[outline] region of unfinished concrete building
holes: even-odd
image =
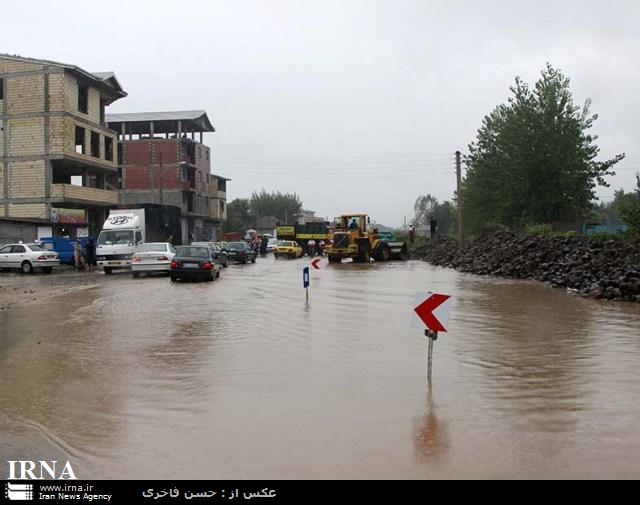
[[[118,191],[117,134],[105,126],[105,107],[127,95],[112,72],[91,73],[73,65],[9,55],[0,55],[0,111],[2,115],[0,145],[0,242],[18,239],[33,240],[37,235],[45,236],[85,234],[98,232],[110,207],[117,207],[119,195]]]
[[[117,132],[122,148],[121,181],[122,191],[121,204],[126,207],[143,207],[167,228],[165,235],[174,237],[176,241],[184,244],[194,240],[215,240],[219,237],[221,224],[226,220],[226,178],[211,175],[211,148],[204,144],[204,133],[216,132],[205,111],[180,111],[172,112],[110,114],[106,117],[108,126]],[[174,234],[176,218],[180,223],[178,236]]]

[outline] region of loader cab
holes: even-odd
[[[369,222],[370,222],[365,214],[351,214],[347,215],[341,215],[341,228],[348,230],[357,230],[363,233],[367,232],[367,226]]]

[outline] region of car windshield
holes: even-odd
[[[226,248],[229,250],[244,250],[248,249],[248,245],[246,243],[242,242],[235,242],[233,243],[229,243]]]
[[[278,247],[293,247],[293,243],[292,242],[282,241],[278,243]]]
[[[166,244],[162,243],[145,243],[147,244],[142,244],[137,250],[137,252],[166,252]]]
[[[132,245],[134,242],[134,234],[133,230],[112,230],[108,231],[103,231],[100,235],[98,241],[98,246],[123,245]]]
[[[48,250],[44,248],[39,245],[35,244],[29,244],[28,246],[31,251],[36,252],[48,252]]]
[[[178,250],[175,258],[195,257],[193,258],[209,258],[209,252],[208,248],[204,247],[183,247]]]

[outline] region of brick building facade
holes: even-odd
[[[205,133],[215,131],[204,111],[185,111],[179,112],[112,114],[107,116],[108,126],[118,132],[121,145],[121,185],[122,189],[121,204],[125,207],[151,207],[178,209],[181,223],[180,237],[175,237],[177,242],[188,243],[193,240],[214,240],[220,236],[222,222],[226,220],[226,179],[211,174],[212,149],[203,143]]]

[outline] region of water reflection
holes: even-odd
[[[414,429],[414,442],[418,461],[422,463],[428,463],[436,461],[442,458],[449,451],[449,439],[447,431],[446,423],[440,419],[437,413],[437,406],[433,398],[433,391],[432,387],[428,387],[428,391],[425,408],[424,416],[418,420]]]

